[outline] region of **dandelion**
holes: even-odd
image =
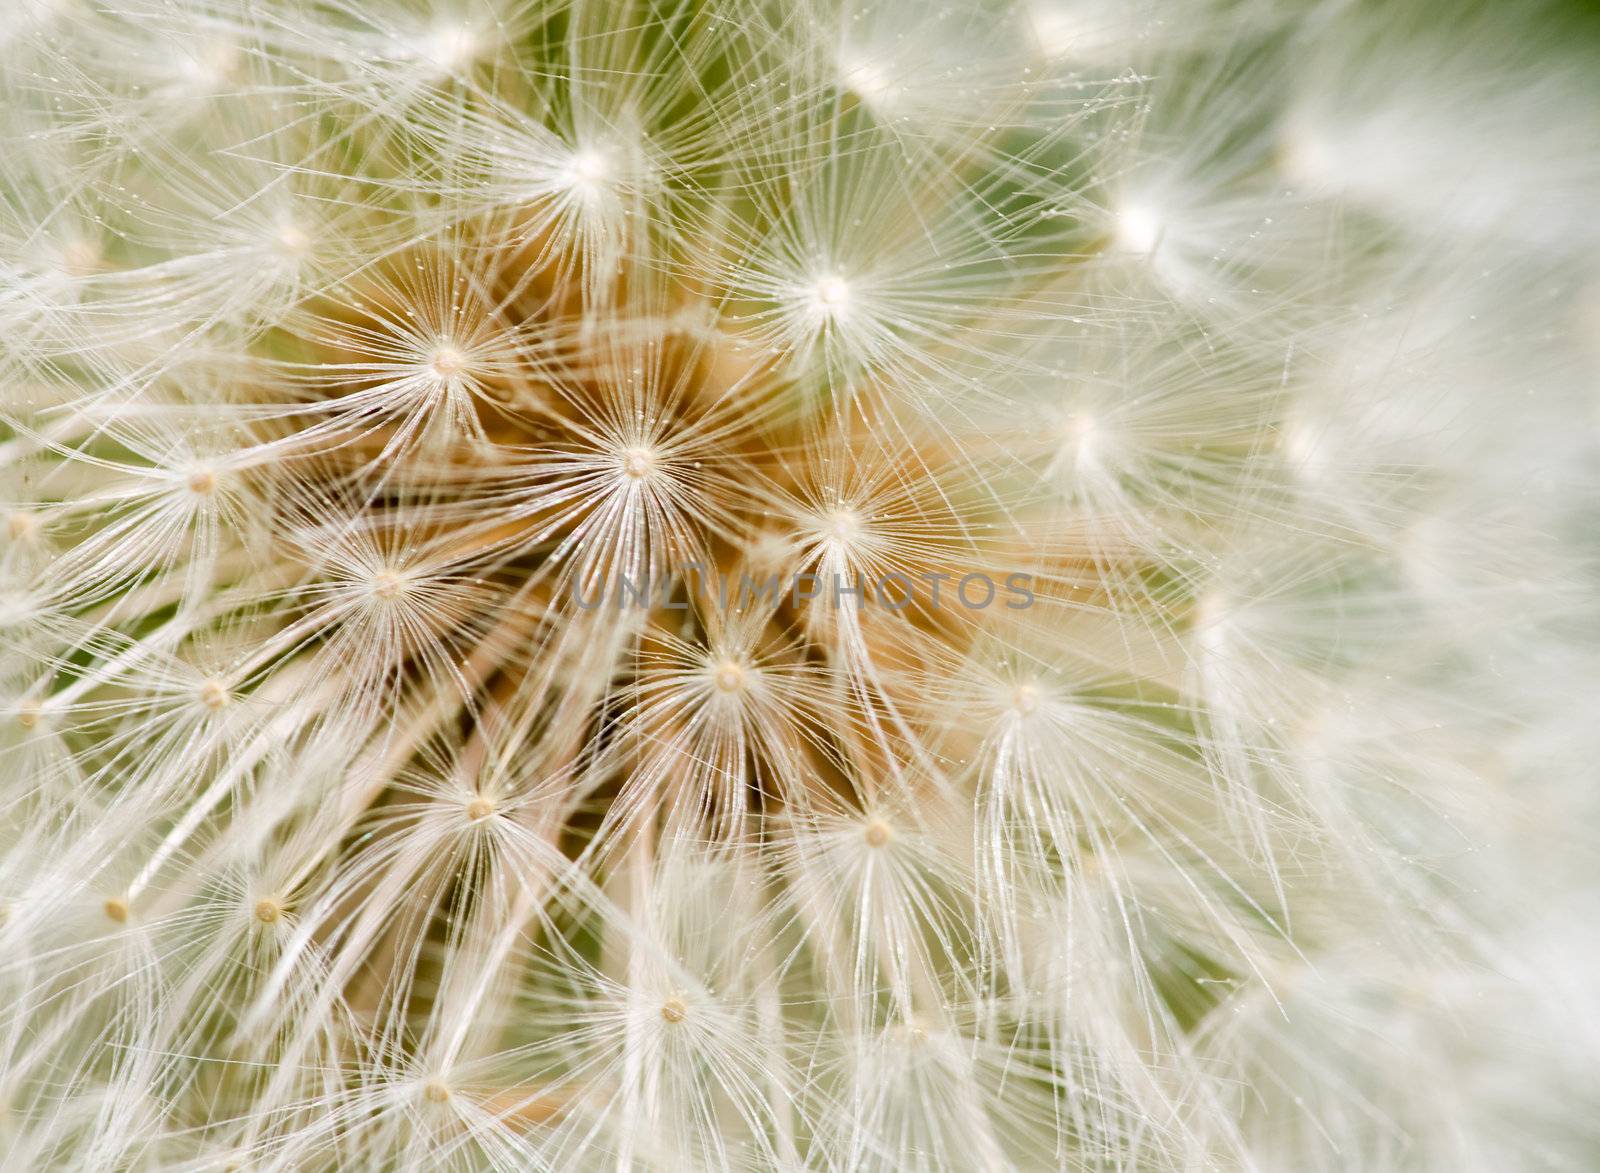
[[[0,1142],[6,1169],[791,1170],[1589,1169],[1600,1141],[1581,1089],[1600,1083],[1594,949],[1595,409],[1595,27],[1574,5],[1470,6],[1446,19],[1413,6],[1251,2],[587,0],[25,0],[0,19]]]

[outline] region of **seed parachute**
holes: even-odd
[[[4,0],[0,14],[0,1165],[8,1170],[995,1173],[1002,1171],[1591,1171],[1600,1167],[1600,837],[1600,574],[1600,20],[1577,0],[103,0]]]

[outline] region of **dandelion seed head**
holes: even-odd
[[[0,34],[0,314],[7,393],[0,417],[0,776],[6,783],[0,1067],[15,1101],[0,1139],[7,1167],[914,1169],[1335,1169],[1474,1154],[1493,1167],[1589,1167],[1595,1132],[1559,1092],[1594,1082],[1584,933],[1594,873],[1587,680],[1594,677],[1592,530],[1595,197],[1589,44],[1554,5],[1529,32],[1492,4],[1438,18],[1423,6],[1085,0],[814,5],[316,0],[312,3],[21,0]],[[1400,1036],[1406,1060],[1390,1071],[1359,1040]],[[1554,927],[1537,950],[1516,929],[1545,908]]]
[[[479,31],[466,21],[445,19],[414,32],[397,46],[396,53],[401,59],[420,62],[440,75],[454,74],[468,67],[484,50]]]
[[[7,533],[11,541],[20,543],[32,540],[39,534],[41,527],[39,519],[29,511],[17,510],[7,514]]]
[[[1061,426],[1061,470],[1081,472],[1094,470],[1103,464],[1111,452],[1114,433],[1101,416],[1086,410],[1079,410],[1068,414]]]
[[[1194,627],[1207,640],[1225,638],[1225,628],[1235,620],[1236,606],[1223,590],[1215,588],[1206,591],[1197,598],[1194,615]]]
[[[195,46],[186,46],[174,55],[172,66],[172,76],[180,81],[185,88],[198,93],[207,93],[217,90],[230,82],[239,67],[240,53],[237,44],[224,40],[214,40]]]
[[[91,276],[102,268],[106,261],[101,250],[93,241],[77,238],[69,240],[62,248],[60,255],[60,268],[68,277],[79,278]]]
[[[573,152],[567,164],[566,173],[569,186],[574,190],[592,197],[604,191],[614,177],[613,163],[607,153],[597,148],[585,147]]]
[[[621,453],[620,462],[622,471],[626,477],[634,481],[643,481],[649,479],[657,471],[659,458],[657,452],[649,448],[636,446],[627,448]]]
[[[819,525],[820,534],[824,539],[847,547],[861,537],[864,529],[861,517],[855,510],[841,507],[828,511],[822,518]]]
[[[849,312],[852,298],[852,286],[843,278],[834,274],[828,274],[817,279],[810,292],[810,302],[813,309],[819,316],[827,320],[840,319]]]
[[[1336,451],[1335,434],[1327,421],[1320,420],[1305,412],[1300,412],[1285,420],[1280,429],[1280,443],[1290,466],[1296,475],[1309,482],[1314,482],[1330,474],[1335,468]]]
[[[372,573],[368,585],[371,595],[379,600],[390,601],[400,599],[410,590],[412,583],[410,576],[399,570],[388,568],[380,568]]]
[[[1337,159],[1327,138],[1302,121],[1290,122],[1283,133],[1279,144],[1277,157],[1279,166],[1285,178],[1294,184],[1313,190],[1323,187],[1333,181],[1337,174]]]
[[[929,1031],[923,1023],[914,1019],[892,1023],[885,1032],[886,1041],[903,1048],[915,1051],[923,1049],[930,1041]]]
[[[717,689],[724,693],[738,693],[746,687],[746,670],[742,664],[732,660],[725,660],[715,666],[713,677]]]
[[[1125,4],[1108,4],[1100,0],[1031,0],[1024,7],[1028,28],[1043,55],[1052,61],[1071,60],[1099,65],[1128,59],[1130,46],[1144,39],[1146,31],[1143,27],[1146,9],[1141,0],[1133,0]]]
[[[1032,683],[1024,683],[1016,686],[1012,691],[1010,698],[1011,707],[1018,713],[1024,716],[1029,716],[1037,712],[1042,702],[1042,696],[1041,691],[1037,685]]]
[[[1135,202],[1123,205],[1116,213],[1114,236],[1117,247],[1121,250],[1132,254],[1149,255],[1155,251],[1163,235],[1164,225],[1158,212],[1152,206]]]
[[[274,227],[267,238],[266,249],[286,264],[297,266],[313,253],[313,239],[309,232],[297,223],[286,221]]]
[[[429,362],[432,371],[442,379],[449,380],[460,374],[467,365],[466,355],[457,347],[448,343],[441,343],[432,353]]]
[[[870,848],[879,849],[886,847],[893,840],[893,831],[889,824],[882,820],[875,819],[868,823],[863,832],[863,839]]]
[[[840,83],[843,88],[857,95],[871,107],[890,108],[903,91],[889,63],[877,58],[846,53],[840,60],[839,71]]]
[[[1041,49],[1048,58],[1067,57],[1087,39],[1082,23],[1063,4],[1046,0],[1027,5],[1026,12],[1032,32]]]

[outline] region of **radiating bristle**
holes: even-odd
[[[1596,487],[1600,300],[1600,28],[1568,0],[1447,6],[1227,0],[0,0],[0,1165],[9,1170],[1589,1170],[1600,1166],[1595,908]]]

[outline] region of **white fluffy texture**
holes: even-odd
[[[11,0],[0,23],[0,1160],[11,1170],[1591,1170],[1600,1166],[1596,823],[1600,398],[1600,100],[1583,6],[1224,0],[393,0]],[[948,574],[939,608],[739,596],[740,579]],[[622,575],[691,587],[714,572],[734,593],[686,608],[579,606]],[[1032,575],[1034,607],[963,608],[948,584],[969,573]]]

